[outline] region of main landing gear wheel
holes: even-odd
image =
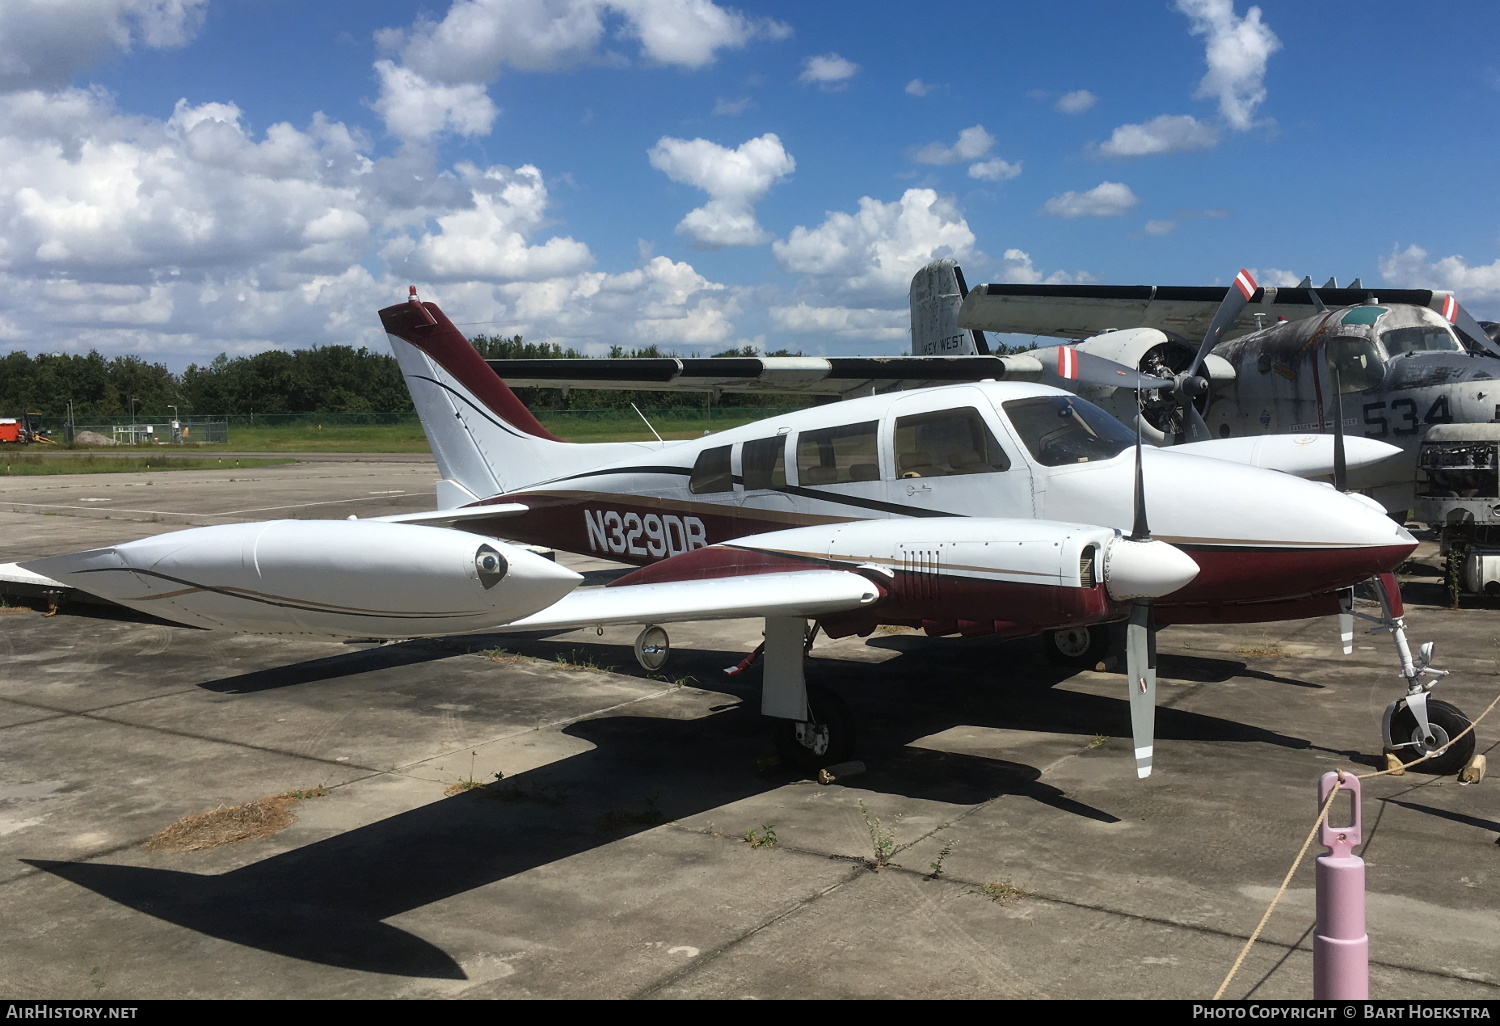
[[[1440,775],[1456,774],[1471,760],[1476,747],[1476,736],[1472,731],[1455,743],[1449,743],[1451,739],[1470,726],[1470,720],[1456,707],[1443,701],[1428,699],[1427,714],[1432,731],[1430,738],[1423,738],[1413,714],[1404,704],[1392,714],[1390,722],[1390,742],[1402,762],[1410,762],[1433,751],[1440,753],[1415,768]]]
[[[854,748],[854,732],[853,721],[843,701],[826,687],[808,686],[809,721],[804,722],[775,718],[772,723],[773,737],[778,755],[783,763],[800,770],[811,772],[846,760]]]
[[[1108,628],[1102,625],[1092,625],[1043,632],[1043,646],[1048,661],[1053,664],[1067,667],[1091,669],[1107,655],[1110,647],[1110,636]]]

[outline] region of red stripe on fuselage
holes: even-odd
[[[808,564],[789,557],[734,549],[739,555],[708,555],[708,547],[761,533],[856,519],[648,496],[560,491],[499,496],[493,502],[520,502],[530,507],[526,513],[462,525],[479,532],[649,568],[629,575],[630,584],[787,570]],[[1268,603],[1297,603],[1311,596],[1326,596],[1396,567],[1413,551],[1416,543],[1373,547],[1306,548],[1211,545],[1174,541],[1200,565],[1199,575],[1183,589],[1154,603],[1171,622],[1259,622],[1282,617],[1265,615]],[[945,599],[943,616],[895,617],[891,600],[868,612],[884,621],[986,619],[988,612],[967,616]],[[586,515],[618,514],[619,524],[598,525],[591,536]],[[1022,624],[1042,619],[1019,607],[1005,611]],[[1036,590],[1006,594],[1021,606],[1036,600]],[[687,518],[695,518],[703,527],[688,545]],[[652,552],[652,530],[659,525],[663,532],[658,554]],[[1295,616],[1326,615],[1321,604]],[[667,515],[682,521],[681,529],[665,523]],[[976,580],[943,575],[942,582]],[[1016,589],[1036,589],[1050,586],[1015,584]],[[631,515],[641,526],[632,539]],[[900,598],[905,589],[892,586],[893,598]],[[1174,618],[1177,608],[1190,619]],[[675,556],[669,569],[660,562]]]

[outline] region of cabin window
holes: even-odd
[[[1421,325],[1391,329],[1381,334],[1381,340],[1389,356],[1394,357],[1410,353],[1429,352],[1458,352],[1463,351],[1456,338],[1446,327],[1438,325]]]
[[[731,466],[731,446],[726,445],[708,449],[701,452],[696,460],[690,476],[690,493],[697,494],[728,492],[733,490],[733,480]]]
[[[1018,436],[1035,459],[1044,466],[1057,466],[1111,458],[1135,444],[1134,434],[1099,408],[1076,397],[1049,395],[1003,402],[1002,406]]]
[[[879,472],[876,437],[878,421],[801,432],[798,437],[797,456],[799,483],[805,486],[813,486],[878,480]]]
[[[897,418],[894,433],[897,476],[903,478],[946,476],[1006,471],[1010,462],[975,408],[967,407]]]
[[[743,443],[742,458],[743,481],[745,490],[781,488],[786,485],[785,460],[785,435],[771,438],[759,439]]]
[[[1385,367],[1378,348],[1373,341],[1362,336],[1337,336],[1329,340],[1327,347],[1328,362],[1331,371],[1336,371],[1339,379],[1339,390],[1341,394],[1363,391],[1378,386],[1384,378]],[[1399,329],[1404,330],[1427,330],[1423,329]]]

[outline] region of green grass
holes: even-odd
[[[234,420],[229,427],[229,442],[208,444],[189,441],[172,450],[208,455],[216,451],[255,452],[319,452],[424,453],[430,451],[424,432],[413,414],[408,422],[389,424],[352,424],[320,422],[315,414],[287,423],[247,424]],[[655,437],[634,411],[541,411],[538,419],[554,434],[569,442],[651,441]],[[701,437],[706,430],[716,432],[746,424],[783,411],[746,408],[743,412],[716,410],[712,417],[679,413],[659,415],[646,411],[652,425],[668,441]],[[161,452],[161,445],[111,447],[108,451]],[[67,449],[84,447],[58,446]]]
[[[3,454],[0,458],[0,476],[24,476],[154,472],[247,468],[281,465],[296,462],[290,458],[282,458],[225,460],[214,457],[152,456],[50,456],[34,454],[17,455]]]
[[[271,426],[231,424],[228,444],[203,445],[204,452],[219,449],[231,451],[279,452],[428,452],[429,447],[421,425],[414,420],[410,423],[358,425],[304,423]]]

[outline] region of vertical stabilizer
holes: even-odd
[[[909,296],[913,355],[938,356],[988,354],[989,350],[982,332],[962,329],[958,326],[958,312],[967,291],[960,266],[953,259],[940,259],[926,265],[913,276]]]
[[[647,447],[637,443],[575,444],[564,442],[545,429],[435,304],[418,302],[414,294],[410,301],[379,311],[442,476],[436,492],[439,508],[452,508],[618,460]]]

